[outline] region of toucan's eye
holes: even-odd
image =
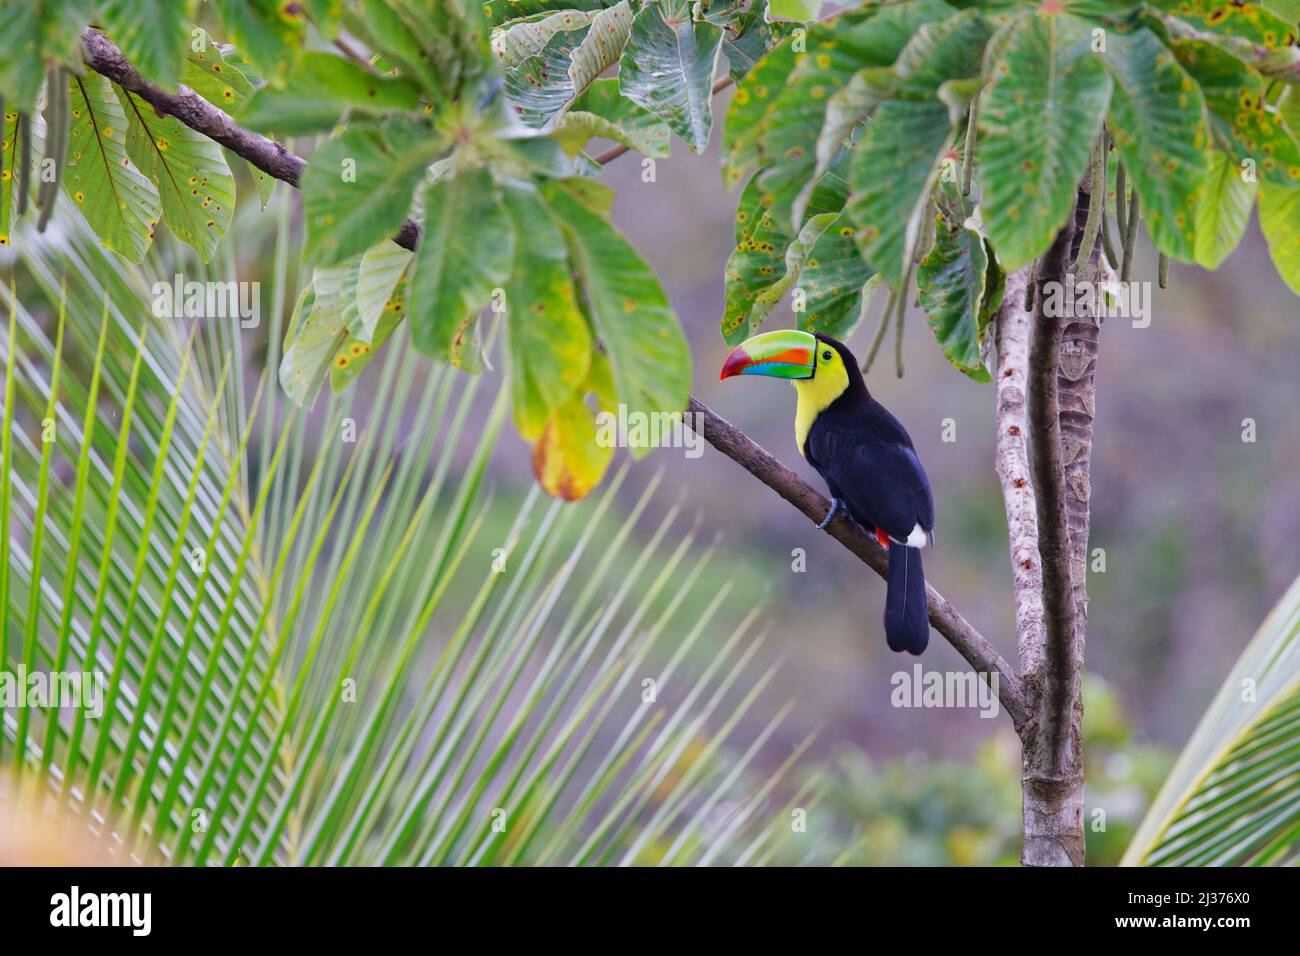
[[[822,353],[822,360],[828,362],[832,360],[832,352],[829,350],[827,350]]]

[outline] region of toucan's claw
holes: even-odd
[[[826,516],[816,527],[820,530],[825,528],[834,517],[841,504],[838,498],[832,497],[830,508]]]

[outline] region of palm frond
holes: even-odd
[[[1290,865],[1300,859],[1300,582],[1298,578],[1259,628],[1190,739],[1140,827],[1122,861],[1126,865],[1199,866],[1246,865]]]
[[[0,665],[101,675],[104,715],[81,708],[5,711],[1,742],[12,743],[15,773],[34,776],[120,855],[188,864],[423,864],[712,862],[750,858],[789,821],[773,811],[795,754],[751,793],[746,772],[787,711],[748,729],[772,679],[752,616],[720,630],[731,637],[711,648],[728,596],[708,578],[713,549],[699,547],[677,504],[646,530],[660,480],[653,476],[627,505],[625,470],[594,500],[573,505],[490,487],[489,468],[508,409],[508,392],[488,378],[428,365],[398,341],[385,353],[372,395],[357,387],[301,413],[284,403],[265,374],[247,382],[253,340],[230,319],[160,320],[144,314],[153,279],[233,280],[236,266],[228,248],[205,267],[160,242],[140,268],[106,257],[83,227],[24,237],[19,286],[0,293],[7,312],[4,472],[0,489],[7,529],[0,590],[5,622]],[[296,299],[289,268],[287,196],[280,197],[271,282],[270,360],[274,368],[283,305]],[[53,442],[35,439],[45,418],[57,422]]]

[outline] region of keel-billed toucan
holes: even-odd
[[[886,609],[883,623],[889,648],[920,655],[928,643],[927,601],[920,549],[934,538],[934,502],[927,477],[906,430],[868,391],[855,358],[842,343],[823,335],[784,329],[757,335],[730,351],[721,370],[721,379],[737,375],[762,375],[792,380],[797,396],[795,438],[801,453],[826,481],[833,502],[820,528],[826,526],[842,505],[861,527],[874,534],[889,553]]]

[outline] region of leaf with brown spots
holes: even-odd
[[[1089,50],[1089,25],[1067,14],[1038,14],[1025,17],[1005,32],[991,67],[992,82],[980,101],[977,155],[983,192],[980,206],[986,231],[1003,269],[1012,272],[1042,253],[1068,218],[1075,200],[1076,187],[1087,166],[1090,145],[1101,128],[1111,93],[1111,81],[1100,61],[1105,57]]]
[[[712,124],[711,85],[722,42],[722,28],[706,21],[694,21],[689,14],[689,4],[679,0],[671,0],[662,4],[647,4],[636,14],[620,61],[619,86],[622,94],[663,121],[697,154],[708,146]]]
[[[1206,105],[1199,85],[1151,30],[1142,28],[1129,34],[1111,34],[1106,54],[1100,57],[1115,81],[1107,124],[1130,179],[1140,197],[1145,227],[1158,249],[1173,258],[1192,262],[1195,251],[1195,212],[1209,172],[1210,131],[1205,119]]]
[[[161,201],[157,186],[132,163],[128,153],[128,121],[110,80],[89,71],[85,78],[73,76],[70,81],[70,119],[67,167],[62,180],[63,188],[106,248],[136,263],[143,260],[162,214]]]
[[[12,227],[14,208],[14,194],[19,150],[17,141],[18,129],[18,114],[16,110],[6,109],[0,117],[0,246],[12,246]]]
[[[218,242],[225,234],[232,220],[236,196],[235,182],[220,146],[170,116],[160,116],[148,104],[119,87],[114,88],[128,121],[127,148],[132,161],[153,183],[159,192],[165,225],[177,238],[196,249],[204,262],[209,261]]]

